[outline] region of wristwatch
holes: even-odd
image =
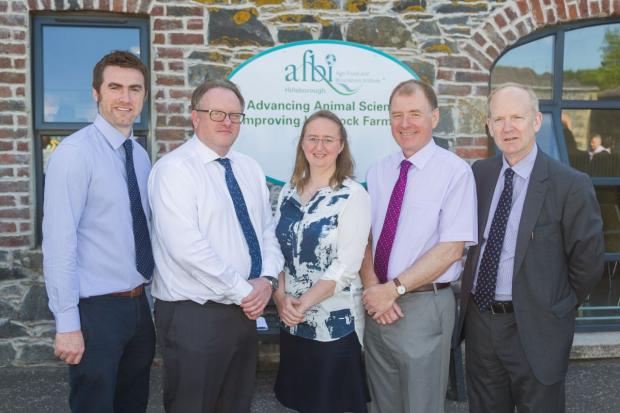
[[[402,286],[402,284],[398,278],[399,277],[395,277],[393,280],[393,281],[396,286],[396,290],[399,296],[402,296],[407,293],[406,288],[403,284]]]
[[[277,290],[279,285],[279,283],[278,278],[271,276],[263,276],[269,283],[273,292]]]

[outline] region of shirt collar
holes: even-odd
[[[194,147],[197,154],[203,165],[221,158],[229,158],[233,164],[236,157],[235,152],[231,150],[223,157],[219,155],[214,151],[206,145],[194,134],[191,139],[194,143]]]
[[[98,113],[93,123],[94,125],[112,147],[112,148],[116,150],[121,147],[127,138],[119,131],[110,124],[104,117],[99,114]],[[133,129],[128,138],[133,140]]]
[[[428,143],[409,158],[405,158],[405,157],[401,150],[399,153],[400,155],[396,158],[398,163],[397,166],[399,168],[402,161],[406,159],[410,161],[417,169],[422,170],[431,158],[437,149],[437,145],[433,141],[432,137]]]
[[[533,169],[537,154],[538,150],[537,145],[534,145],[532,150],[523,159],[518,162],[514,166],[510,166],[504,157],[502,155],[503,164],[501,172],[503,174],[506,169],[512,168],[515,173],[522,178],[526,180],[528,179]]]

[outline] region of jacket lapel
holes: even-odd
[[[548,188],[546,181],[548,177],[548,157],[539,149],[531,175],[525,198],[517,237],[513,274],[513,283],[516,278],[524,259],[534,228],[539,216]]]

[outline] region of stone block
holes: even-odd
[[[27,328],[21,324],[11,321],[5,317],[0,320],[0,339],[4,339],[11,338],[28,336]]]
[[[482,134],[485,130],[486,112],[485,99],[460,99],[457,105],[459,133],[468,135],[471,134]]]
[[[427,4],[426,0],[404,0],[402,1],[396,1],[391,9],[396,12],[422,11],[426,9]]]
[[[40,341],[36,342],[28,341],[21,346],[21,350],[18,359],[19,363],[28,365],[35,364],[43,364],[58,361],[54,355],[53,343],[50,341]]]
[[[43,255],[41,250],[23,250],[21,251],[16,251],[14,261],[16,266],[20,266],[41,274],[43,273]]]
[[[417,33],[426,35],[431,36],[440,36],[441,32],[437,23],[433,21],[421,21],[414,27],[414,31]]]
[[[278,32],[278,41],[282,43],[288,43],[307,40],[312,40],[312,34],[307,30],[302,29],[298,30],[290,29],[280,29]]]
[[[437,40],[432,40],[425,42],[422,46],[422,50],[427,53],[431,53],[454,54],[458,52],[458,49],[456,43],[448,40],[444,40],[436,39]]]
[[[342,40],[342,32],[339,25],[337,24],[331,24],[323,27],[320,35],[320,39],[337,40]]]
[[[486,12],[488,8],[487,4],[482,2],[474,3],[463,3],[451,2],[453,3],[441,4],[434,10],[439,13],[479,13]]]
[[[209,45],[225,45],[233,47],[246,46],[273,46],[274,42],[268,29],[257,18],[257,10],[252,8],[238,10],[230,9],[211,9],[210,14],[208,31]]]
[[[0,318],[13,318],[15,314],[15,308],[8,303],[3,300],[1,301],[0,302]]]
[[[431,63],[417,59],[406,60],[405,63],[414,70],[421,80],[432,85],[435,81],[435,66]]]
[[[455,133],[455,126],[454,119],[451,106],[442,106],[440,105],[439,109],[440,113],[440,117],[439,122],[437,126],[434,130],[435,133],[444,134],[451,134]]]
[[[48,307],[48,297],[44,285],[36,282],[30,289],[24,298],[19,309],[17,316],[17,320],[24,321],[47,320],[53,319],[53,316]]]
[[[20,279],[25,278],[25,276],[22,272],[10,267],[0,267],[0,281],[9,280]]]
[[[302,5],[303,3],[303,8],[310,9],[315,9],[330,10],[337,9],[338,5],[336,1],[332,0],[303,0]]]
[[[363,12],[367,10],[369,1],[367,0],[347,0],[344,6],[344,10],[354,13],[359,12]]]
[[[192,87],[197,87],[199,84],[208,79],[223,79],[227,76],[231,69],[227,67],[223,66],[212,65],[204,64],[197,64],[189,67],[188,75],[189,77],[189,85]]]
[[[10,342],[0,342],[0,366],[5,366],[11,364],[15,360],[16,352],[13,346]]]
[[[366,19],[360,19],[352,21],[348,27],[347,40],[377,47],[404,47],[412,40],[411,34],[405,25],[395,18],[382,16]]]

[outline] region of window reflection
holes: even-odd
[[[616,98],[620,98],[620,23],[592,26],[566,32],[565,39],[564,70],[563,99],[578,100],[598,100]]]
[[[553,50],[554,36],[548,36],[528,43],[511,50],[501,57],[493,69],[491,76],[491,86],[492,88],[504,83],[511,82],[516,82],[532,87],[540,99],[551,99],[553,90]]]
[[[140,30],[135,28],[91,27],[69,26],[43,26],[43,69],[44,99],[43,118],[45,122],[92,122],[98,110],[91,94],[92,70],[95,65],[102,56],[115,49],[128,50],[139,56],[140,52]],[[140,121],[139,117],[136,122]]]
[[[620,188],[615,186],[598,186],[595,188],[600,207],[603,220],[603,230],[605,242],[605,252],[620,252]]]
[[[577,169],[596,177],[620,177],[620,110],[562,110],[562,123],[570,164]]]
[[[539,131],[536,135],[536,140],[538,145],[541,150],[549,156],[554,159],[559,160],[559,152],[558,143],[555,135],[555,131],[553,125],[553,119],[551,113],[543,113],[542,125]]]

